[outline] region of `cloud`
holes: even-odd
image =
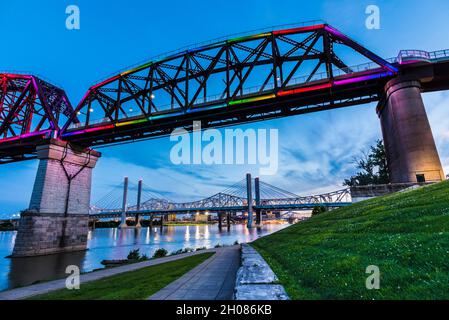
[[[439,154],[445,173],[445,174],[449,174],[449,129],[447,124],[449,117],[449,92],[445,91],[443,92],[439,92],[423,94],[423,98],[428,116]]]
[[[255,124],[248,127],[269,128],[279,128],[279,169],[275,176],[261,176],[261,180],[289,191],[301,194],[312,194],[318,192],[326,192],[341,189],[343,180],[354,172],[353,158],[372,144],[376,139],[380,138],[380,126],[373,105],[366,107],[356,107],[288,118]],[[168,155],[164,157],[159,148],[158,157],[167,159],[156,163],[142,160],[139,164],[129,163],[126,155],[118,157],[108,157],[106,153],[99,162],[94,174],[94,187],[93,198],[98,199],[99,195],[107,192],[110,188],[121,184],[123,176],[127,175],[133,181],[143,178],[145,183],[175,201],[193,200],[212,195],[243,179],[247,172],[252,172],[255,177],[259,171],[259,166],[239,165],[174,165],[170,163]],[[153,141],[148,143],[146,148],[152,150],[157,143]],[[163,152],[169,153],[169,149],[165,145]],[[117,174],[111,175],[111,167]],[[146,155],[151,158],[151,151]]]

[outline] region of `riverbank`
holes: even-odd
[[[293,299],[449,299],[449,181],[411,191],[403,192],[366,201],[317,216],[255,241],[251,244],[264,258],[276,274],[289,295]],[[366,274],[367,266],[377,266],[380,271],[380,290],[370,290],[366,289],[366,280],[370,273]]]
[[[39,282],[49,281],[66,277],[65,270],[68,265],[77,265],[83,274],[104,267],[101,263],[102,260],[117,260],[126,259],[131,250],[140,249],[140,254],[152,257],[158,249],[163,248],[170,254],[186,248],[193,250],[200,248],[213,248],[217,245],[232,245],[237,242],[246,243],[286,227],[288,225],[265,225],[260,229],[256,228],[249,230],[243,225],[231,225],[231,229],[224,228],[220,231],[216,225],[203,225],[199,226],[167,226],[160,228],[98,229],[89,231],[88,238],[88,250],[79,252],[67,253],[27,258],[13,259],[3,258],[12,254],[16,232],[0,232],[0,291],[26,286]]]
[[[207,251],[193,252],[160,258],[138,263],[130,264],[119,267],[111,268],[80,275],[80,290],[66,290],[66,279],[57,280],[2,292],[0,292],[0,300],[16,300],[20,299],[45,300],[85,300],[100,299],[115,300],[126,299],[133,300],[146,299],[151,295],[158,291],[213,255],[216,250],[212,249]]]

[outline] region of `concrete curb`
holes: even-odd
[[[252,247],[246,244],[242,244],[241,251],[241,266],[238,271],[237,274],[234,297],[235,300],[290,300],[282,285],[278,284],[278,278],[260,254]]]

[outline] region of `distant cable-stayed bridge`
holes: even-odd
[[[261,212],[270,211],[291,211],[310,210],[318,206],[329,208],[336,208],[351,205],[351,197],[349,188],[323,194],[307,196],[301,196],[261,181],[257,178],[253,179],[248,177],[225,189],[209,197],[189,202],[177,202],[170,200],[159,194],[154,192],[141,182],[141,190],[139,199],[139,188],[125,183],[125,187],[116,187],[93,205],[89,211],[92,218],[122,217],[139,215],[144,216],[193,213],[230,213],[240,212],[244,213],[255,212],[258,219]]]

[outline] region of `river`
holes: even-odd
[[[31,284],[37,282],[66,277],[65,270],[68,265],[77,265],[82,272],[88,272],[103,267],[100,262],[104,259],[125,259],[130,250],[139,248],[141,253],[151,257],[157,249],[164,248],[170,253],[183,248],[199,248],[204,247],[211,248],[218,244],[223,245],[231,245],[236,241],[243,243],[252,241],[260,237],[285,228],[289,224],[267,224],[260,228],[247,229],[245,225],[232,225],[229,231],[225,228],[219,232],[217,225],[181,226],[165,226],[162,231],[158,228],[126,229],[121,230],[114,228],[90,230],[88,237],[88,250],[80,252],[58,254],[29,258],[7,258],[12,252],[17,231],[5,232],[0,232],[0,291]]]

